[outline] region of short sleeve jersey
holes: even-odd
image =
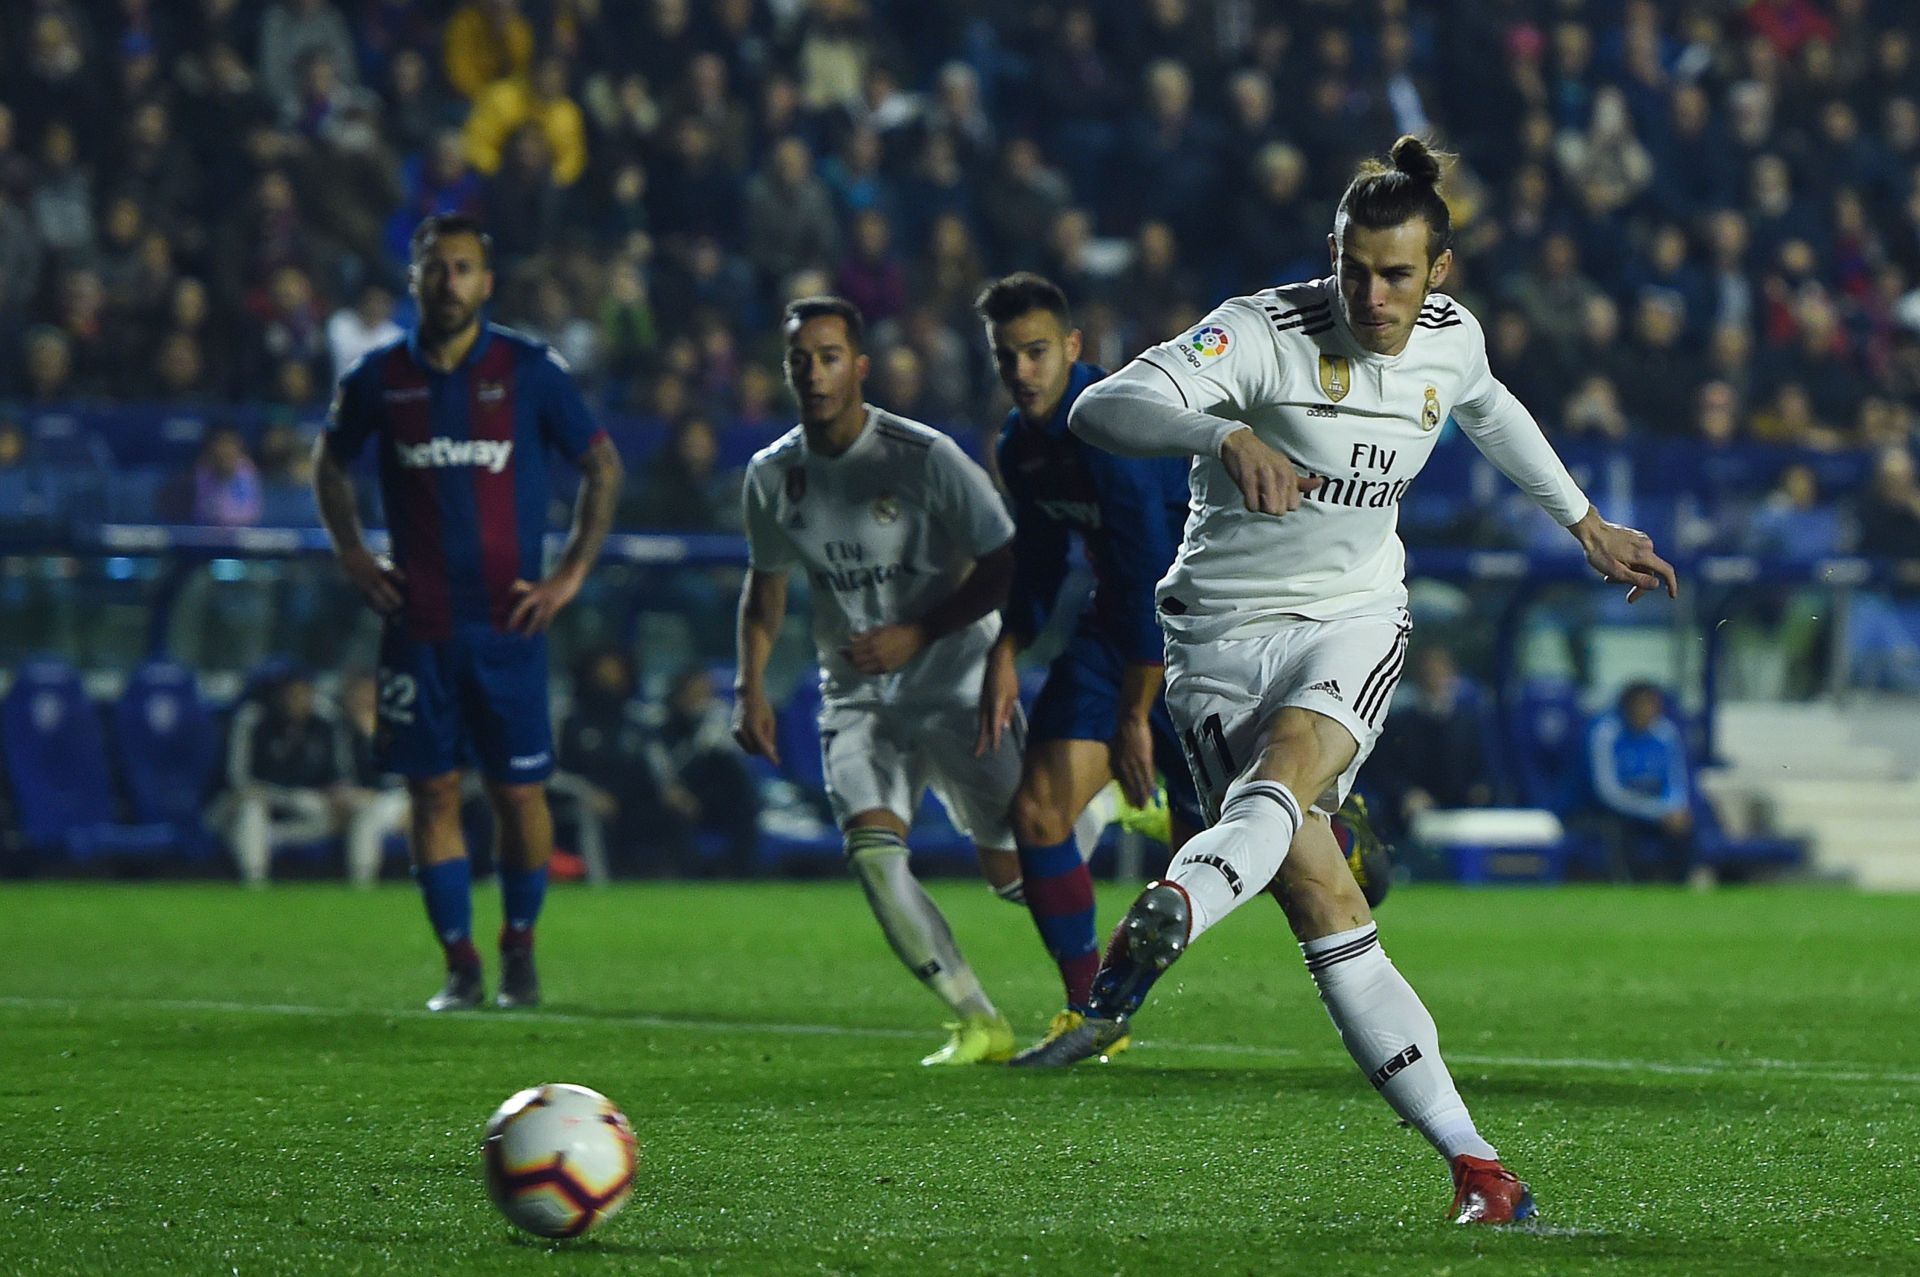
[[[822,673],[823,697],[840,704],[967,704],[977,699],[987,652],[1000,630],[994,613],[937,641],[892,675],[872,676],[855,671],[843,653],[852,635],[881,625],[914,620],[954,591],[975,559],[1006,546],[1013,539],[1013,523],[985,471],[942,432],[870,407],[861,433],[843,454],[828,457],[810,449],[799,426],[754,456],[746,472],[743,503],[751,567],[764,573],[804,570],[812,593],[812,629]]]
[[[1247,511],[1242,494],[1218,458],[1200,456],[1190,472],[1192,511],[1182,548],[1157,591],[1163,626],[1197,640],[1297,617],[1328,619],[1389,611],[1406,603],[1404,550],[1396,532],[1400,502],[1433,451],[1442,424],[1456,408],[1479,407],[1503,392],[1489,370],[1482,328],[1462,304],[1438,292],[1426,299],[1406,347],[1395,357],[1375,355],[1360,346],[1345,323],[1336,280],[1330,277],[1228,300],[1184,335],[1144,351],[1138,360],[1165,375],[1186,407],[1248,424],[1264,442],[1289,458],[1301,474],[1323,479],[1296,511],[1279,518]]]
[[[381,493],[396,563],[406,579],[400,622],[413,638],[437,642],[450,636],[456,625],[486,624],[502,631],[518,599],[513,582],[541,577],[549,495],[548,450],[576,462],[602,436],[563,362],[551,348],[498,325],[486,325],[463,363],[445,373],[432,368],[420,356],[417,333],[369,352],[342,378],[327,423],[327,447],[343,463],[357,457],[370,439],[376,443]]]

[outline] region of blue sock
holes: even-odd
[[[1054,845],[1018,846],[1027,906],[1046,949],[1061,972],[1068,1009],[1086,1011],[1094,974],[1099,967],[1093,889],[1090,873],[1071,837]]]
[[[499,874],[503,900],[504,925],[501,937],[501,947],[524,951],[531,949],[534,927],[542,908],[548,880],[548,870],[544,865],[536,869],[525,870],[502,867]]]
[[[471,939],[471,869],[469,860],[464,858],[416,868],[415,875],[421,891],[430,923],[446,954],[449,969],[469,969],[480,964]]]

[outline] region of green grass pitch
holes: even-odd
[[[437,957],[413,892],[398,883],[365,895],[325,886],[7,885],[0,1004],[0,1273],[1442,1274],[1920,1273],[1920,900],[1813,890],[1400,890],[1381,911],[1384,944],[1436,1013],[1448,1058],[1484,1131],[1532,1184],[1542,1212],[1536,1230],[1460,1229],[1439,1221],[1449,1193],[1443,1163],[1375,1097],[1337,1043],[1276,908],[1256,901],[1206,938],[1163,983],[1139,1023],[1140,1046],[1114,1064],[1039,1075],[992,1067],[930,1072],[915,1061],[940,1041],[941,1008],[897,967],[850,882],[555,889],[541,928],[545,1010],[433,1017],[418,1008],[437,983]],[[547,1079],[603,1089],[632,1117],[643,1151],[635,1198],[600,1234],[569,1244],[518,1238],[485,1201],[477,1152],[480,1124],[511,1091]],[[934,886],[985,983],[1025,1036],[1044,1026],[1058,989],[1026,917],[971,882]],[[477,930],[492,935],[497,900],[480,891]],[[1124,906],[1124,891],[1102,891],[1103,926]]]

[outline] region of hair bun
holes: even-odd
[[[1394,169],[1422,183],[1437,185],[1441,176],[1440,160],[1420,137],[1409,134],[1399,138],[1391,148],[1390,157]]]

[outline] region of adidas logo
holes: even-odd
[[[1342,699],[1342,695],[1337,681],[1329,679],[1314,683],[1303,690],[1310,693],[1315,692],[1326,693],[1336,700]]]

